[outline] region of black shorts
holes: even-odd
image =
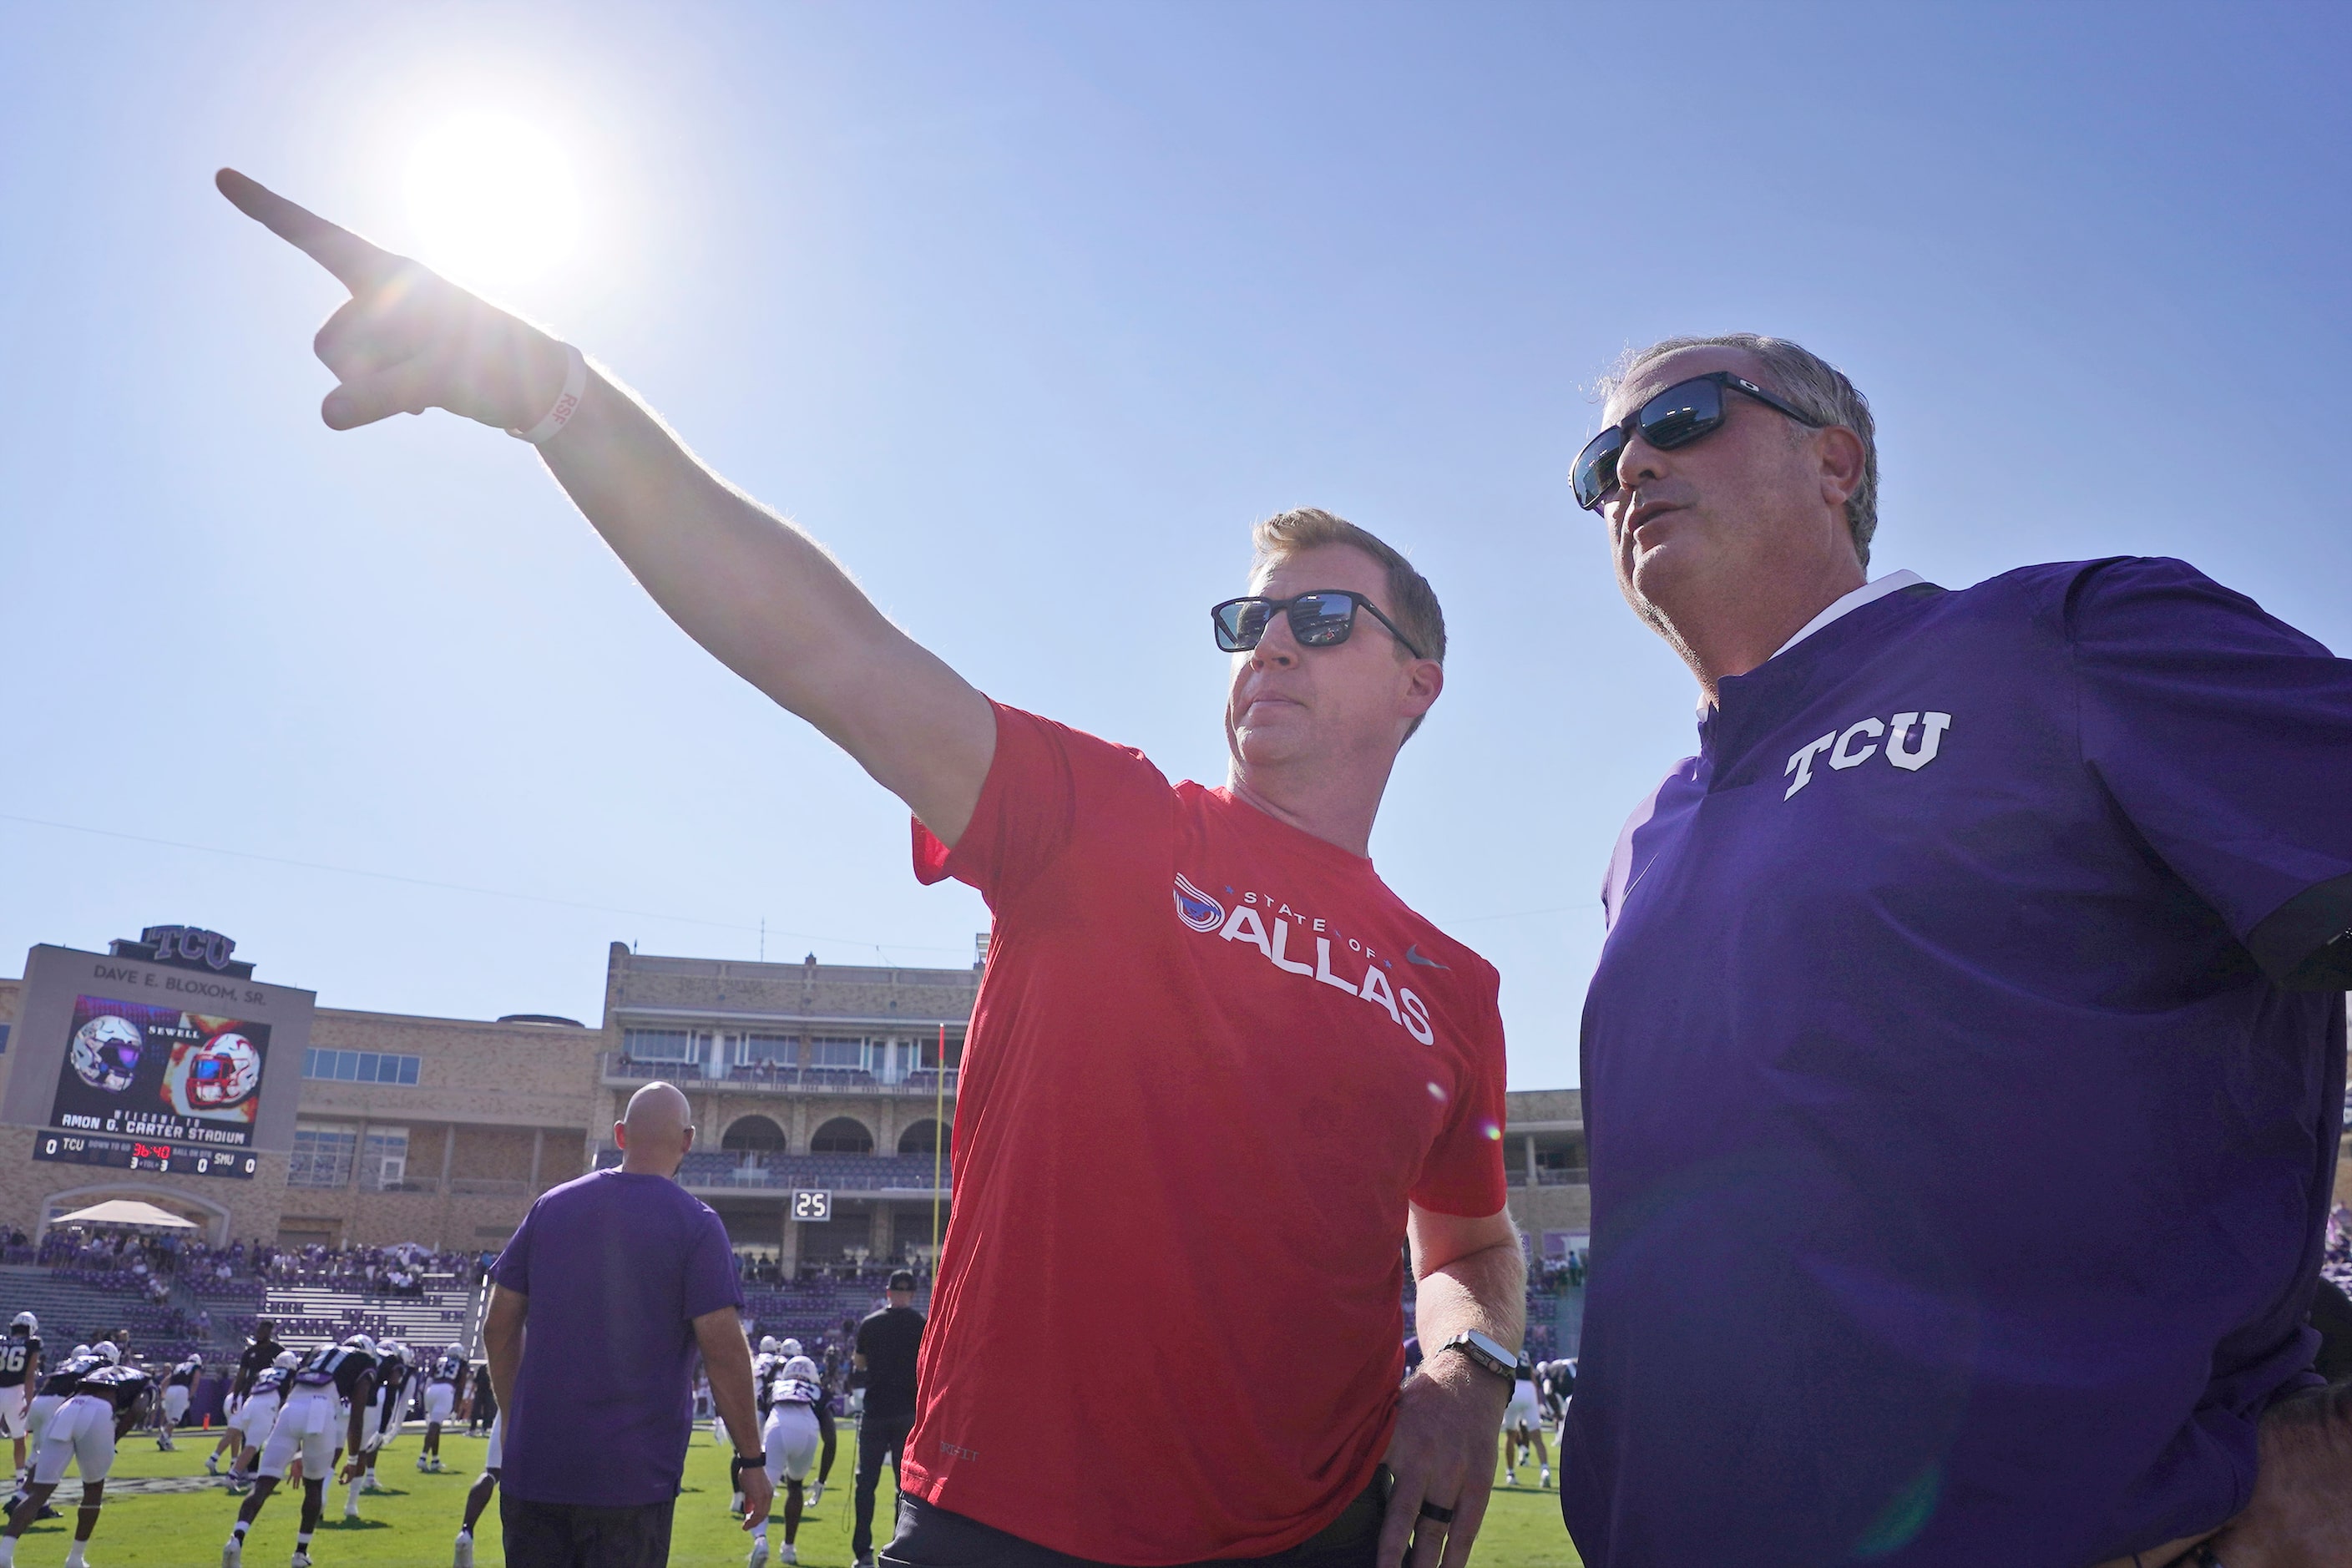
[[[675,1500],[643,1505],[614,1507],[531,1502],[502,1490],[499,1500],[505,1559],[509,1568],[667,1568]]]

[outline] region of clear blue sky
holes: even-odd
[[[1502,968],[1516,1087],[1574,1083],[1577,1012],[1601,934],[1595,887],[1622,815],[1690,745],[1690,678],[1617,598],[1597,524],[1571,506],[1563,475],[1595,421],[1589,384],[1620,348],[1675,331],[1748,328],[1794,336],[1844,366],[1876,405],[1885,478],[1877,563],[1957,586],[2031,562],[2133,552],[2180,554],[2341,650],[2352,645],[2352,446],[2345,432],[2352,27],[2342,6],[690,5],[540,7],[94,6],[0,9],[0,973],[36,941],[93,946],[160,921],[226,930],[268,980],[316,987],[325,1004],[476,1016],[525,1009],[598,1016],[605,942],[702,955],[772,957],[968,963],[979,900],[912,883],[903,812],[844,759],[700,654],[637,591],[520,445],[441,414],[337,437],[314,414],[328,380],[308,340],[340,292],[212,193],[210,170],[230,163],[399,249],[417,244],[402,180],[408,147],[452,113],[504,107],[551,129],[580,190],[580,242],[509,300],[615,365],[721,470],[830,543],[890,613],[992,695],[1145,748],[1171,774],[1220,778],[1223,668],[1202,612],[1240,583],[1253,519],[1297,503],[1331,507],[1408,548],[1442,592],[1454,637],[1447,697],[1402,759],[1373,847],[1391,884]],[[23,818],[558,900],[498,897],[36,826]]]

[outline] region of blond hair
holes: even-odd
[[[1284,511],[1256,523],[1252,534],[1256,565],[1263,566],[1324,545],[1342,545],[1356,549],[1378,563],[1385,570],[1387,604],[1381,606],[1425,657],[1443,664],[1447,643],[1442,609],[1433,587],[1402,553],[1363,528],[1320,509],[1303,508]]]

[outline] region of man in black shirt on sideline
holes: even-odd
[[[926,1319],[912,1307],[916,1279],[903,1268],[890,1275],[886,1292],[887,1306],[866,1316],[856,1328],[853,1366],[865,1375],[865,1392],[854,1500],[853,1554],[858,1568],[874,1568],[872,1521],[880,1469],[887,1455],[896,1473],[898,1453],[913,1424],[917,1407],[917,1363]]]
[[[251,1340],[241,1354],[231,1391],[240,1400],[249,1395],[254,1380],[264,1371],[270,1368],[278,1356],[287,1348],[276,1339],[274,1320],[264,1318],[256,1321]]]

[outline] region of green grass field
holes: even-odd
[[[445,1568],[467,1493],[486,1448],[483,1440],[445,1436],[445,1475],[422,1475],[414,1469],[421,1428],[412,1428],[383,1453],[378,1475],[389,1492],[362,1498],[362,1524],[342,1522],[341,1489],[330,1491],[328,1513],[311,1548],[318,1568]],[[210,1568],[234,1521],[237,1500],[204,1478],[203,1460],[211,1440],[194,1431],[182,1434],[177,1453],[160,1453],[151,1439],[135,1436],[121,1444],[113,1475],[125,1482],[176,1480],[190,1489],[119,1495],[113,1485],[88,1557],[94,1568]],[[705,1427],[691,1452],[675,1527],[671,1562],[677,1568],[740,1568],[748,1554],[748,1539],[728,1514],[727,1464]],[[1561,1529],[1556,1492],[1498,1489],[1472,1561],[1485,1568],[1573,1568],[1578,1561]],[[847,1568],[854,1437],[845,1427],[833,1478],[820,1507],[803,1520],[799,1537],[800,1561],[822,1568]],[[249,1568],[279,1568],[290,1556],[299,1499],[282,1490],[269,1500],[249,1538],[244,1559]],[[79,1484],[70,1474],[55,1502],[68,1511],[33,1529],[20,1543],[16,1561],[27,1568],[58,1568],[67,1550]],[[502,1563],[494,1500],[480,1527],[476,1563],[485,1568]],[[894,1491],[886,1474],[879,1511],[887,1518]]]

